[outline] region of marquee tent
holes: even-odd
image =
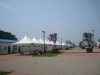
[[[39,44],[44,44],[44,42],[42,38],[40,37],[38,41],[41,43]]]
[[[32,44],[33,46],[33,41],[27,36],[29,35],[25,35],[21,40],[17,42],[12,44],[13,46],[13,50],[15,53],[19,51],[20,52],[24,52],[33,51],[34,50]]]
[[[44,40],[41,38],[40,37],[39,42],[42,44],[44,44]],[[46,45],[51,44],[50,42],[45,39],[45,44],[48,44]]]
[[[41,44],[36,38],[37,37],[33,37],[32,41],[34,42],[32,43]]]
[[[62,46],[66,45],[64,44],[66,43],[62,43]]]
[[[100,42],[95,43],[98,45],[95,46],[99,47],[100,43]]]
[[[13,50],[17,51],[22,52],[24,52],[36,50],[44,50],[44,45],[43,47],[44,41],[42,38],[39,38],[37,41],[36,37],[33,37],[32,41],[28,36],[29,35],[25,35],[22,39],[17,42],[12,44],[13,46]],[[46,50],[52,50],[53,49],[54,43],[51,41],[45,39],[45,46]],[[61,45],[57,40],[56,45],[59,49],[61,46]],[[64,45],[63,43],[62,45]],[[19,50],[20,50],[21,51],[19,51]]]
[[[53,42],[48,40],[48,43],[52,45],[54,45],[54,43]]]
[[[56,41],[56,45],[62,45],[57,41]]]
[[[22,39],[19,41],[15,43],[12,44],[30,44],[34,42],[29,38],[27,34],[26,34],[23,39]]]

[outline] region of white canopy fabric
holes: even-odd
[[[48,40],[48,43],[52,45],[54,45],[54,43],[53,42]]]
[[[32,43],[41,44],[36,38],[37,37],[33,37],[32,41],[34,42]]]
[[[100,42],[97,42],[97,47],[99,47]]]
[[[12,44],[29,44],[33,43],[38,44],[44,44],[44,41],[41,37],[38,41],[36,38],[37,37],[33,37],[32,41],[30,38],[29,38],[27,34],[26,34],[23,39],[22,39],[19,41],[15,43]],[[54,45],[54,43],[53,42],[48,40],[48,42],[45,38],[45,44],[50,45]],[[57,40],[56,45],[61,45]],[[64,43],[61,44],[64,45]]]
[[[34,42],[26,35],[25,34],[24,38],[19,41],[15,43],[12,44],[29,44]]]
[[[38,38],[40,39],[38,41],[41,43],[39,44],[44,44],[44,42],[42,38]]]
[[[56,41],[56,45],[62,45],[57,41]]]
[[[40,44],[44,44],[44,40],[41,38],[38,40]],[[45,44],[54,44],[52,42],[48,41],[45,39]]]
[[[63,47],[65,44],[66,43],[62,43]]]
[[[97,44],[100,44],[100,42],[97,42]]]
[[[50,44],[50,42],[45,39],[45,44]]]

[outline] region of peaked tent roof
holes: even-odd
[[[57,41],[56,41],[56,45],[62,45]]]
[[[63,47],[65,44],[66,43],[62,43]]]
[[[26,44],[33,43],[33,41],[29,38],[27,34],[26,34],[23,39],[22,39],[19,41],[15,43],[12,44]]]
[[[48,42],[45,38],[45,43],[48,44],[50,44],[50,42]]]
[[[41,37],[39,40],[40,44],[44,44],[44,41]],[[52,42],[48,41],[45,39],[45,44],[54,44]]]
[[[54,43],[53,42],[48,40],[48,43],[52,45],[54,45]]]
[[[39,40],[40,44],[44,44],[44,42],[42,38],[40,36]]]
[[[32,43],[42,44],[35,38],[37,37],[33,37],[32,41],[34,42]]]

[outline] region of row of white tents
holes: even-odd
[[[100,47],[100,42],[98,41],[97,40],[96,45],[99,49]]]
[[[39,38],[39,40],[35,38],[37,37],[33,37],[33,39],[31,39],[26,35],[25,34],[24,38],[19,41],[15,43],[13,43],[13,45],[24,44],[34,43],[35,44],[44,44],[44,40],[41,38]],[[45,44],[49,45],[48,44],[54,45],[55,44],[51,41],[45,39]],[[62,43],[62,44],[57,41],[56,44],[57,45],[64,45],[64,43]]]
[[[26,35],[25,34],[24,38],[23,38],[17,42],[16,42],[12,44],[13,48],[13,50],[15,53],[18,52],[25,52],[37,50],[42,50],[43,52],[44,48],[44,40],[42,38],[36,39],[36,37],[33,37],[33,39],[31,39]],[[51,41],[45,39],[45,46],[46,50],[52,50],[54,45],[55,44]],[[62,45],[62,47],[66,44],[62,43],[62,44],[57,41],[56,44],[57,48],[61,48]]]

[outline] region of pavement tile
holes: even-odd
[[[18,56],[18,54],[12,55],[14,54],[8,55],[2,55],[0,56],[0,70],[5,71],[13,71],[10,75],[100,75],[100,49],[95,48],[93,53],[86,53],[86,51],[84,50],[79,49],[81,48],[76,48],[72,50],[68,50],[64,52],[65,53],[59,55],[55,57],[39,57],[23,56]],[[4,57],[5,61],[2,61],[1,59],[3,59]],[[7,56],[7,58],[5,57]],[[7,61],[5,60],[7,59]]]

